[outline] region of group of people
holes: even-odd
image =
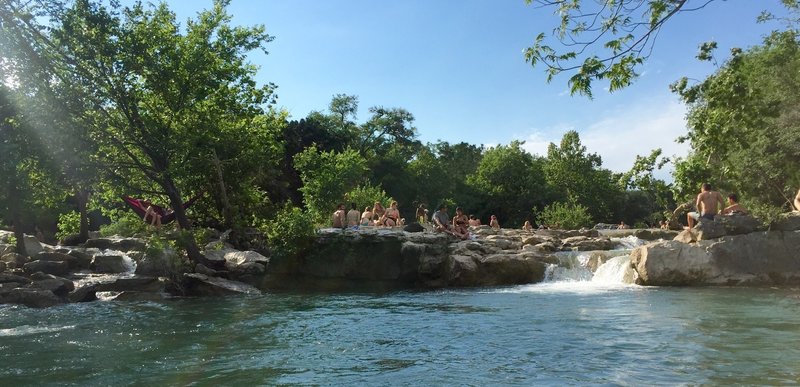
[[[376,201],[372,207],[366,207],[362,213],[357,208],[357,203],[351,203],[351,209],[345,213],[345,204],[339,203],[336,210],[332,216],[332,224],[334,228],[340,228],[366,226],[393,227],[403,225],[404,219],[400,217],[397,201],[392,201],[389,208],[384,208],[382,204]]]
[[[695,202],[696,211],[687,213],[687,221],[688,229],[694,227],[695,223],[702,219],[713,220],[717,214],[726,215],[731,215],[740,214],[745,215],[749,213],[739,202],[738,194],[732,193],[727,196],[727,204],[724,198],[718,191],[714,191],[710,183],[704,183],[701,188],[701,192],[697,196]],[[800,190],[797,197],[800,198]]]

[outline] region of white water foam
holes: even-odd
[[[56,332],[75,328],[75,326],[73,325],[58,327],[44,327],[36,326],[24,325],[19,327],[13,328],[0,329],[0,337],[4,337],[23,336],[43,333]]]

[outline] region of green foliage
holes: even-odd
[[[359,211],[363,211],[367,207],[372,208],[375,202],[380,202],[386,209],[393,200],[392,197],[388,196],[384,190],[377,186],[373,186],[368,182],[358,186],[346,194],[346,208],[350,208],[351,203],[356,203],[356,207]]]
[[[58,218],[58,231],[55,236],[60,240],[70,235],[78,234],[80,230],[80,214],[76,211],[72,211],[60,214]]]
[[[143,221],[140,217],[131,212],[125,212],[110,224],[101,226],[99,231],[101,235],[105,237],[115,235],[119,235],[125,237],[132,237],[138,235],[144,234],[148,232],[148,224]]]
[[[680,95],[689,108],[688,121],[690,131],[681,141],[688,141],[693,151],[691,156],[675,161],[675,189],[679,198],[690,198],[702,182],[709,182],[723,191],[735,193],[759,209],[769,205],[789,210],[790,195],[800,184],[800,175],[796,166],[800,164],[800,111],[796,101],[800,100],[800,44],[795,30],[768,35],[763,45],[746,50],[733,50],[732,55],[717,72],[698,84],[691,85],[684,79],[672,85],[673,91]]]
[[[578,229],[591,226],[592,220],[586,207],[577,203],[574,199],[567,202],[555,202],[545,207],[538,215],[538,221],[550,227],[562,229]]]
[[[303,185],[300,189],[303,195],[303,199],[312,218],[317,224],[327,224],[329,216],[335,209],[337,203],[344,202],[344,195],[356,186],[356,182],[363,180],[367,171],[364,159],[355,150],[349,149],[342,152],[328,151],[329,152],[319,151],[313,146],[294,156],[295,167],[299,172]]]
[[[312,246],[316,233],[316,229],[311,214],[291,205],[287,205],[279,210],[276,214],[275,218],[265,224],[262,224],[259,228],[266,236],[273,253],[275,256],[288,258],[302,256]]]

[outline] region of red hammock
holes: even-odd
[[[148,207],[152,207],[154,212],[161,216],[161,223],[166,224],[175,220],[175,215],[174,211],[165,209],[165,208],[141,199],[137,199],[127,196],[122,196],[123,201],[136,213],[143,218]],[[204,194],[204,190],[181,206],[185,209],[189,207]]]

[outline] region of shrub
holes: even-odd
[[[276,212],[275,218],[270,222],[259,227],[267,237],[273,255],[280,257],[296,257],[305,253],[311,246],[315,238],[316,232],[313,217],[308,213],[290,205],[287,205]]]
[[[100,233],[103,237],[114,235],[118,235],[126,237],[131,237],[137,234],[146,233],[148,225],[141,218],[130,212],[126,212],[110,224],[100,227]]]
[[[538,216],[539,222],[547,225],[551,227],[556,227],[564,229],[579,229],[583,227],[588,227],[592,222],[591,216],[589,215],[587,207],[580,205],[573,199],[566,203],[555,202],[545,207]]]
[[[58,220],[58,231],[56,234],[57,239],[61,240],[68,236],[78,234],[80,231],[80,214],[76,211],[70,211],[72,212],[63,213],[59,215]]]
[[[384,207],[388,207],[393,199],[389,196],[386,193],[380,186],[373,186],[369,183],[366,183],[355,188],[346,195],[347,202],[345,204],[346,208],[350,208],[351,203],[355,202],[359,211],[363,211],[365,207],[370,207],[371,209],[376,201],[381,202]]]

